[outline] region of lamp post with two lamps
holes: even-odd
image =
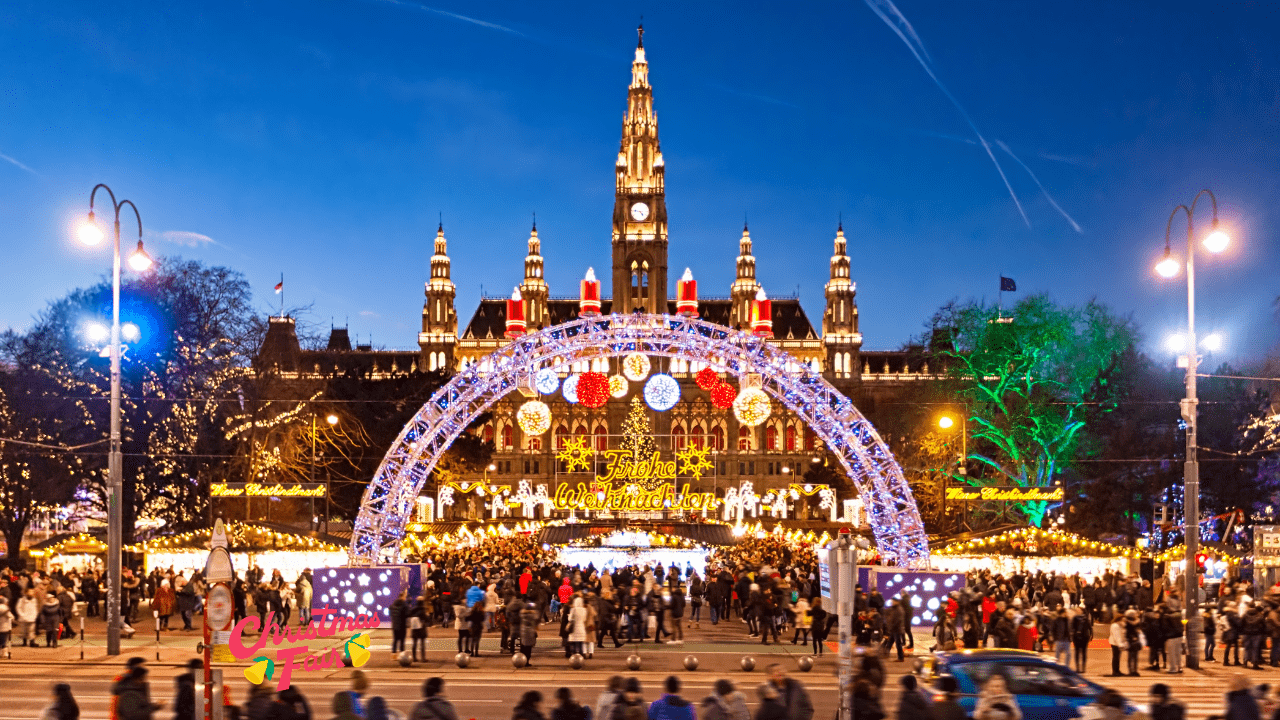
[[[311,451],[311,462],[309,470],[309,479],[313,486],[315,482],[314,473],[316,462],[317,414],[312,412]],[[331,483],[330,482],[331,474],[326,472],[325,507],[324,528],[326,535],[329,529]],[[331,427],[336,426],[339,421],[338,415],[331,413],[326,415],[326,423]]]
[[[95,222],[94,204],[97,190],[104,189],[110,198],[114,212],[112,291],[112,323],[110,329],[110,420],[108,478],[108,542],[107,565],[108,584],[106,617],[107,625],[107,655],[120,655],[122,562],[122,524],[121,377],[121,333],[120,312],[121,256],[120,213],[126,205],[134,211],[138,227],[138,239],[136,248],[129,258],[129,266],[138,272],[146,272],[154,263],[144,250],[140,214],[132,201],[126,199],[118,202],[110,188],[101,183],[91,190],[90,207],[86,222],[79,229],[79,238],[87,245],[96,245],[104,239],[105,235]]]
[[[1212,210],[1212,229],[1202,242],[1205,249],[1214,254],[1223,252],[1229,243],[1228,235],[1218,228],[1216,198],[1210,190],[1204,189],[1197,194],[1190,205],[1178,205],[1171,213],[1167,224],[1164,256],[1154,269],[1164,278],[1173,278],[1182,270],[1183,264],[1173,254],[1171,248],[1172,222],[1179,212],[1185,212],[1187,220],[1185,269],[1187,280],[1187,333],[1184,345],[1186,353],[1185,397],[1181,402],[1181,415],[1186,424],[1186,455],[1184,467],[1184,526],[1185,530],[1184,601],[1186,628],[1186,667],[1198,669],[1202,622],[1199,610],[1199,583],[1196,558],[1199,548],[1199,472],[1197,450],[1197,398],[1196,377],[1198,362],[1197,352],[1198,346],[1195,327],[1194,212],[1199,199],[1203,196],[1210,198]]]

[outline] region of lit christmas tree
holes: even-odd
[[[639,397],[633,397],[631,403],[629,414],[622,424],[622,431],[624,436],[622,442],[622,449],[631,451],[635,463],[640,463],[651,458],[658,449],[652,435],[652,430],[644,407]]]

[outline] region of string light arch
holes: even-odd
[[[348,561],[357,567],[398,561],[406,524],[413,518],[415,501],[440,456],[476,417],[521,385],[536,368],[552,367],[566,372],[573,357],[619,357],[637,353],[716,365],[729,375],[757,374],[763,378],[761,390],[804,421],[842,465],[866,502],[865,509],[885,561],[904,567],[925,569],[930,563],[927,536],[910,489],[891,451],[852,403],[809,366],[757,336],[694,318],[639,313],[581,318],[516,338],[481,362],[461,370],[425,404],[401,432],[366,488],[353,529]],[[480,372],[481,364],[495,370]]]

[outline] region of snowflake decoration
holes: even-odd
[[[574,472],[576,468],[585,471],[589,469],[590,463],[594,456],[594,451],[591,447],[587,437],[579,435],[570,437],[566,439],[563,446],[557,453],[557,460],[565,463],[566,472]]]
[[[701,480],[704,471],[712,469],[713,465],[707,458],[709,449],[705,447],[691,446],[683,450],[677,451],[676,456],[681,463],[680,472],[694,477],[695,480]]]

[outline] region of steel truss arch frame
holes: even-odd
[[[415,501],[440,456],[475,418],[544,366],[564,371],[575,361],[622,356],[635,352],[705,363],[732,375],[760,374],[765,392],[805,422],[840,461],[863,498],[880,553],[888,563],[910,568],[928,568],[929,558],[926,533],[910,489],[891,451],[851,401],[803,362],[762,339],[730,328],[689,317],[639,313],[582,318],[516,338],[484,359],[460,371],[429,400],[407,424],[385,456],[363,496],[360,511],[353,527],[348,563],[357,567],[398,560],[404,529],[414,511]]]

